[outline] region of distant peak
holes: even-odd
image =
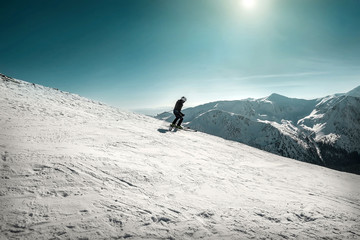
[[[287,98],[287,97],[276,93],[272,93],[269,97],[276,97]]]
[[[266,100],[273,101],[280,101],[289,99],[288,97],[275,93],[272,94],[266,98]]]

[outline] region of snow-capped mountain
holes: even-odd
[[[189,126],[200,131],[219,136],[226,139],[233,140],[274,153],[287,157],[317,164],[340,170],[360,173],[360,86],[345,94],[337,94],[318,99],[308,100],[290,98],[276,94],[272,94],[268,97],[259,99],[248,99],[236,101],[224,101],[214,102],[192,108],[188,108],[183,111],[186,115],[185,120]],[[156,116],[156,118],[170,121],[174,118],[171,112],[166,112]]]
[[[66,92],[29,83],[0,75],[0,227],[0,239],[265,239],[357,239],[360,235],[360,191],[358,187],[360,176],[288,159],[243,144],[198,132],[166,132],[167,123],[156,119],[124,111]]]

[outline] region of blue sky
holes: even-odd
[[[274,92],[291,97],[304,98],[315,98],[338,92],[345,92],[360,85],[360,1],[356,0],[170,0],[105,0],[101,1],[83,0],[14,1],[2,2],[0,20],[0,72],[16,78],[75,93],[125,109],[152,108],[173,105],[177,99],[184,95],[188,98],[187,107],[212,101],[264,97]]]

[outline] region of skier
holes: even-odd
[[[183,117],[186,115],[182,113],[181,110],[183,106],[184,102],[186,102],[187,98],[183,96],[183,97],[176,102],[173,112],[176,118],[174,120],[170,126],[171,128],[175,127],[179,129],[184,129],[181,126],[182,120],[183,122]],[[179,119],[179,121],[176,126],[176,122],[178,121]]]

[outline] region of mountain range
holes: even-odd
[[[258,99],[247,99],[235,101],[218,101],[190,108],[184,109],[186,125],[194,129],[230,140],[237,141],[279,155],[335,169],[360,174],[360,86],[344,94],[335,94],[321,98],[308,100],[291,98],[274,93],[267,97]],[[173,113],[165,112],[156,116],[156,118],[168,121],[173,121]]]

